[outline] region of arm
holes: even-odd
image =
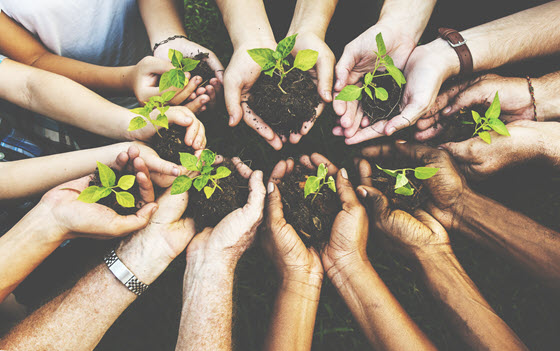
[[[537,108],[537,119],[540,121],[560,121],[560,98],[557,93],[560,89],[560,70],[532,80],[535,91],[535,101]]]

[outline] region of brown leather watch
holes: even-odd
[[[460,62],[460,76],[465,76],[469,75],[473,73],[473,60],[472,55],[467,45],[466,46],[466,41],[459,32],[453,29],[447,28],[439,28],[438,31],[440,37],[448,42],[451,47],[455,50],[459,58]]]

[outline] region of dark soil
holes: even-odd
[[[160,129],[161,138],[157,133],[152,139],[152,145],[157,154],[163,159],[180,165],[180,157],[179,152],[188,153],[194,153],[194,149],[188,146],[183,142],[186,134],[186,128],[181,126],[172,125],[167,129]]]
[[[364,92],[362,95],[362,108],[365,115],[369,117],[371,124],[379,120],[389,119],[395,116],[399,113],[399,105],[404,87],[401,89],[391,76],[382,76],[380,77],[376,77],[373,82],[378,86],[386,89],[389,96],[385,102],[375,98],[375,94],[373,100]],[[385,72],[376,71],[376,74]]]
[[[439,122],[442,126],[443,130],[434,138],[427,142],[431,145],[438,145],[450,142],[461,142],[471,138],[474,131],[474,124],[465,124],[462,122],[473,122],[471,110],[461,110],[457,114],[447,117],[444,116],[440,117]]]
[[[133,214],[137,212],[138,208],[134,207],[128,208],[123,207],[117,202],[115,193],[112,191],[110,195],[98,201],[99,204],[106,206],[112,209],[120,215],[129,215]],[[136,206],[138,206],[138,201],[140,198],[139,187],[136,181],[134,184],[127,192],[131,193],[134,197]],[[94,174],[94,178],[90,181],[89,186],[102,186],[101,182],[99,178],[99,172],[97,168]],[[135,175],[130,172],[121,172],[117,170],[112,168],[115,173],[117,183],[121,176],[128,175]],[[118,189],[114,189],[117,191],[123,191]]]
[[[189,205],[185,214],[186,216],[194,219],[197,232],[201,231],[206,227],[214,227],[226,216],[235,210],[244,206],[247,201],[249,192],[247,183],[249,181],[237,173],[234,165],[228,158],[219,166],[225,166],[231,170],[232,174],[226,178],[220,179],[218,183],[222,190],[216,189],[210,199],[207,199],[203,191],[197,191],[193,186],[189,193]]]
[[[279,89],[278,84],[280,77],[275,74],[272,78],[262,73],[254,85],[251,90],[251,95],[248,102],[249,107],[267,124],[279,135],[288,137],[291,132],[298,133],[301,129],[304,122],[314,120],[316,116],[315,108],[320,104],[321,100],[315,84],[306,72],[294,69],[285,77],[281,86],[287,94],[285,94]]]
[[[211,79],[215,77],[215,73],[209,66],[206,60],[210,54],[201,52],[196,55],[189,57],[196,60],[200,60],[200,61],[196,68],[190,72],[191,77],[197,76],[201,77],[203,82],[200,86],[206,85],[209,81]]]
[[[415,210],[422,207],[428,199],[429,195],[429,190],[423,186],[422,181],[416,179],[413,171],[408,171],[406,175],[415,190],[413,196],[407,196],[394,193],[394,188],[396,180],[397,179],[378,169],[374,162],[371,164],[372,172],[373,187],[381,191],[388,199],[392,209],[399,209],[411,213]],[[405,160],[392,158],[394,159],[383,160],[383,163],[378,163],[380,167],[387,169],[415,168],[418,165],[409,165]]]
[[[282,199],[284,215],[287,223],[291,224],[298,233],[300,237],[307,247],[313,247],[320,250],[329,239],[333,223],[337,213],[342,209],[337,194],[324,186],[313,202],[314,195],[310,195],[304,199],[304,186],[308,176],[315,174],[297,165],[293,172],[284,178],[278,186]]]

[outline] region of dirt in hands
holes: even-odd
[[[110,195],[98,201],[97,203],[108,207],[112,209],[117,213],[124,216],[129,215],[135,214],[139,208],[133,207],[127,208],[123,207],[117,202],[115,192],[112,191]],[[139,187],[137,181],[135,181],[134,185],[126,191],[133,195],[135,200],[135,204],[137,207],[140,200],[140,196]],[[96,169],[93,177],[88,186],[103,186],[100,180],[99,174],[99,170]],[[115,173],[117,183],[121,176],[128,175],[136,175],[130,172],[122,172],[112,168],[113,172]],[[123,192],[120,188],[113,189],[118,192]]]
[[[190,71],[191,77],[200,76],[202,79],[201,87],[207,85],[211,79],[215,77],[215,73],[210,67],[207,62],[209,55],[208,53],[199,52],[199,53],[193,56],[187,56],[190,58],[201,61],[194,70]]]
[[[185,216],[194,219],[197,233],[201,231],[206,227],[214,227],[226,216],[235,210],[244,206],[247,202],[249,192],[248,187],[248,180],[244,178],[236,171],[236,167],[231,160],[226,159],[223,163],[217,166],[224,166],[232,171],[231,175],[218,181],[218,184],[222,190],[216,189],[210,199],[207,199],[203,191],[197,191],[193,186],[189,191],[189,204]]]
[[[248,101],[249,106],[257,116],[258,116],[280,136],[289,136],[290,133],[299,133],[304,122],[313,121],[316,117],[316,108],[320,104],[321,99],[317,91],[317,87],[307,72],[303,72],[295,68],[285,76],[281,86],[285,93],[278,87],[280,77],[277,73],[271,77],[262,73],[251,89],[251,94]]]
[[[194,149],[188,146],[183,142],[186,134],[186,127],[174,125],[170,125],[169,129],[160,129],[159,131],[160,135],[157,134],[152,138],[151,143],[157,154],[163,159],[180,165],[180,157],[179,152],[194,154]]]
[[[374,90],[371,88],[374,99],[372,100],[365,92],[362,92],[362,108],[365,116],[368,116],[371,125],[377,121],[391,118],[399,114],[399,104],[401,100],[404,89],[404,85],[401,89],[392,77],[388,75],[374,78],[373,82],[379,87],[385,88],[388,94],[388,99],[385,101],[380,100],[375,97]],[[375,74],[385,74],[385,72],[376,71]]]
[[[441,126],[442,130],[436,137],[428,141],[428,144],[434,146],[450,142],[461,142],[472,138],[475,127],[473,123],[472,113],[471,110],[461,110],[457,113],[450,116],[441,116],[438,122]]]
[[[285,177],[278,186],[282,199],[284,216],[286,220],[297,232],[304,243],[308,247],[313,247],[320,250],[329,240],[333,223],[336,216],[341,209],[341,205],[337,194],[325,186],[321,190],[313,201],[313,193],[306,198],[304,196],[304,185],[308,177],[317,174],[300,166],[296,166],[293,172]]]

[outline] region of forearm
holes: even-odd
[[[176,35],[186,35],[184,27],[181,19],[179,10],[176,5],[176,1],[172,0],[140,0],[138,3],[141,15],[149,36],[151,47],[169,37]]]
[[[431,342],[411,319],[392,294],[377,274],[369,262],[347,265],[335,272],[329,271],[331,280],[346,303],[372,345],[374,349],[391,350],[436,350]]]
[[[216,351],[232,349],[232,297],[234,268],[230,265],[215,261],[213,262],[187,257],[187,265],[184,280],[183,307],[176,350],[195,350],[199,351],[208,350]]]
[[[131,143],[126,142],[102,147],[89,149],[42,157],[9,162],[0,163],[0,200],[5,200],[26,197],[45,192],[67,181],[79,178],[94,172],[96,168],[96,161],[112,166],[119,153],[127,151]]]
[[[265,344],[265,350],[288,350],[292,351],[303,350],[310,350],[312,345],[313,333],[317,309],[319,301],[322,277],[307,275],[293,279],[285,279],[281,284],[275,303],[271,324],[269,328]]]
[[[377,24],[383,25],[387,26],[404,34],[412,39],[417,44],[431,16],[437,0],[386,0],[383,5]]]
[[[560,234],[537,223],[525,216],[509,209],[493,200],[472,192],[464,193],[458,214],[457,222],[453,225],[454,229],[461,231],[476,241],[494,250],[503,256],[516,262],[549,285],[559,289],[560,285]]]
[[[292,35],[298,33],[312,32],[320,38],[324,40],[326,32],[338,2],[338,0],[298,0],[296,6],[290,27],[287,35]]]
[[[532,78],[532,82],[534,89],[535,102],[537,109],[537,117],[538,121],[560,121],[560,97],[558,93],[560,90],[560,72],[554,72],[538,78]]]
[[[495,312],[480,293],[475,285],[464,270],[450,249],[444,253],[439,252],[431,254],[421,253],[417,254],[427,285],[435,298],[441,302],[450,322],[454,324],[457,331],[472,350],[527,350],[525,346],[517,336]]]
[[[254,42],[263,42],[274,41],[274,36],[267,17],[264,5],[262,0],[215,0],[222,14],[223,19],[231,39],[234,49],[236,49],[244,43],[249,41]],[[251,13],[251,17],[246,15]]]

